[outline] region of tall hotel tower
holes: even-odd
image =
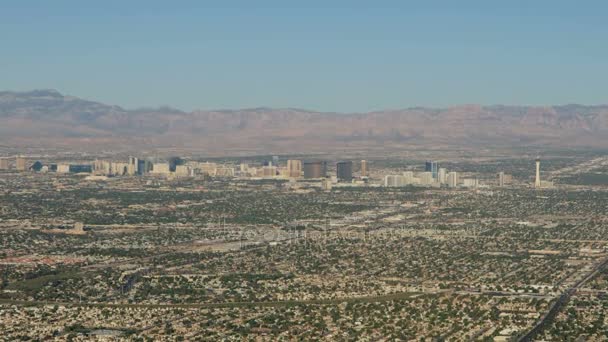
[[[536,162],[536,169],[535,184],[535,188],[539,188],[541,187],[540,172],[540,160],[538,157],[535,162]]]

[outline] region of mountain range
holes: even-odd
[[[393,149],[419,147],[446,148],[459,148],[524,146],[608,148],[608,105],[588,106],[575,104],[552,106],[463,105],[439,109],[421,107],[360,113],[328,113],[289,108],[258,108],[235,110],[198,110],[187,112],[167,107],[131,110],[65,95],[53,90],[36,90],[25,92],[0,91],[0,143],[6,146],[104,148],[114,148],[127,145],[138,148],[173,148],[200,149],[215,153],[295,153],[329,151],[352,149]]]

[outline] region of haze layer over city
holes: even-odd
[[[27,0],[0,4],[0,28],[3,43],[0,68],[0,341],[607,341],[608,337],[608,107],[604,83],[608,79],[607,6],[601,2],[576,3],[553,1],[495,3],[484,1],[393,2],[313,1],[298,5],[275,1],[217,3],[144,1],[86,3],[63,0],[44,3]]]

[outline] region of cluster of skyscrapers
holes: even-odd
[[[316,160],[318,161],[305,161],[303,164],[303,177],[306,179],[316,179],[327,178],[327,171],[328,169],[326,161]],[[335,177],[337,182],[349,183],[354,180],[354,169],[352,161],[339,161],[335,164],[336,168],[336,175]],[[361,160],[360,165],[360,178],[364,180],[368,178],[368,169],[366,160]]]
[[[384,179],[384,186],[389,187],[399,187],[411,185],[437,186],[446,185],[449,187],[456,187],[460,184],[459,175],[456,171],[448,172],[445,168],[441,168],[436,161],[426,161],[424,171],[422,172],[406,171],[399,175],[386,175]]]
[[[96,174],[112,176],[133,175],[140,175],[149,172],[151,169],[151,164],[149,161],[141,160],[137,158],[133,157],[129,157],[128,162],[120,162],[100,160],[96,160],[93,165],[92,172],[93,170]]]
[[[19,171],[25,171],[30,170],[32,166],[34,166],[35,165],[29,163],[31,162],[25,157],[21,156],[17,156],[14,158],[15,162],[15,168]],[[5,157],[4,158],[0,158],[0,170],[9,170],[11,166],[11,158]]]
[[[307,160],[289,159],[281,166],[279,157],[275,156],[259,165],[252,166],[246,163],[234,164],[220,164],[212,162],[187,161],[177,157],[173,157],[163,161],[155,161],[130,157],[125,161],[103,160],[96,160],[92,163],[61,163],[44,165],[40,162],[23,156],[17,156],[12,158],[5,157],[0,159],[0,170],[8,170],[14,165],[15,170],[26,171],[68,173],[89,173],[99,176],[132,176],[148,174],[161,175],[172,177],[194,177],[198,176],[295,179],[302,178],[308,180],[316,180],[323,181],[323,188],[331,189],[331,184],[340,183],[351,183],[355,182],[353,162],[349,160],[335,162],[335,176],[328,176],[328,162],[324,160]],[[430,160],[425,162],[423,172],[406,171],[399,174],[386,175],[383,180],[383,185],[387,187],[400,187],[412,185],[429,186],[454,188],[459,187],[475,188],[480,185],[476,178],[461,178],[458,172],[454,171],[450,172],[440,166],[438,162]],[[553,186],[553,182],[540,180],[540,159],[535,159],[536,168],[534,184],[534,188],[548,188]],[[360,160],[358,181],[367,182],[369,169],[366,160]],[[497,185],[502,187],[511,182],[511,176],[499,171],[497,178]]]
[[[17,156],[14,158],[15,162],[14,164],[16,170],[21,171],[29,171],[27,170],[36,171],[41,171],[45,169],[45,166],[41,162],[37,161],[32,162],[31,160],[26,157],[22,156]],[[12,158],[4,157],[0,159],[0,170],[7,170],[11,169],[11,162],[10,162]],[[56,165],[51,166],[56,170]]]
[[[335,164],[336,170],[336,177],[328,176],[328,162],[323,160],[306,160],[290,159],[282,166],[278,156],[274,156],[269,160],[264,161],[261,165],[253,166],[245,163],[228,165],[223,165],[211,162],[186,161],[176,157],[161,161],[155,161],[130,157],[126,161],[114,160],[96,160],[90,164],[70,163],[63,163],[44,165],[38,161],[32,164],[28,158],[17,156],[15,160],[16,169],[22,171],[31,170],[36,171],[64,173],[89,173],[99,176],[132,176],[148,174],[181,177],[206,176],[217,177],[281,178],[301,178],[313,180],[329,179],[335,182],[351,183],[354,179],[353,174],[353,161],[339,161]],[[366,179],[368,171],[367,162],[363,159],[360,164],[361,178]],[[9,169],[11,165],[9,158],[1,158],[0,163],[0,169]]]

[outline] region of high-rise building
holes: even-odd
[[[204,175],[208,175],[209,176],[214,177],[217,175],[217,171],[218,167],[216,163],[206,162],[202,163],[198,163],[198,167],[197,168],[199,173]]]
[[[175,157],[170,157],[168,160],[169,168],[170,166],[170,172],[175,172],[177,164],[178,165],[183,165],[184,163],[184,159],[183,161],[180,157],[174,156]]]
[[[135,175],[139,173],[139,163],[137,158],[135,157],[130,156],[128,160],[128,167],[127,171],[128,175]]]
[[[290,178],[297,178],[301,177],[302,171],[302,161],[300,160],[288,160],[287,162],[287,166],[288,174]]]
[[[327,167],[325,161],[305,161],[303,164],[303,168],[304,178],[310,179],[319,178],[325,178],[326,174]]]
[[[239,165],[238,173],[241,177],[245,177],[249,176],[253,174],[255,175],[255,169],[250,167],[247,163],[241,162]]]
[[[539,188],[541,187],[540,170],[540,160],[538,157],[535,162],[536,163],[536,167],[535,184],[535,188]]]
[[[438,173],[438,177],[437,181],[441,184],[446,184],[447,182],[447,172],[446,168],[439,168]]]
[[[469,188],[477,188],[479,184],[477,179],[475,178],[467,178],[463,179],[463,186]]]
[[[192,170],[190,166],[186,165],[176,165],[176,168],[175,175],[181,177],[187,177],[192,175]]]
[[[394,175],[386,175],[384,178],[384,185],[385,187],[389,187],[396,186],[396,176]]]
[[[57,172],[60,173],[69,173],[70,171],[70,165],[68,164],[58,164],[57,167]]]
[[[448,187],[453,188],[457,187],[459,182],[458,172],[453,171],[449,173],[448,172],[447,179]]]
[[[16,169],[20,171],[27,171],[28,167],[26,158],[21,156],[17,156],[16,159]]]
[[[277,174],[277,167],[272,165],[262,167],[264,168],[263,169],[263,176],[266,177],[275,177]]]
[[[437,162],[433,161],[426,161],[425,166],[425,171],[427,172],[431,172],[432,174],[433,179],[437,180],[438,178],[438,170],[439,166]]]
[[[289,169],[286,167],[278,167],[277,170],[277,175],[281,178],[291,178],[290,175]]]
[[[352,161],[341,161],[336,164],[336,173],[338,181],[343,182],[352,182],[352,165],[353,165]]]
[[[108,163],[102,160],[96,159],[93,164],[93,169],[95,174],[100,175],[107,175],[109,172],[109,167],[106,167],[107,164]]]
[[[91,173],[93,170],[93,165],[85,164],[58,164],[57,167],[57,172],[60,173]]]
[[[110,163],[110,175],[119,176],[124,176],[129,174],[129,164],[124,162],[114,162]]]
[[[365,160],[361,160],[361,164],[360,171],[361,177],[367,177],[367,161]]]
[[[156,174],[169,174],[171,173],[170,168],[170,164],[168,163],[154,163],[153,166],[151,173]]]
[[[500,187],[504,187],[505,183],[505,175],[502,171],[498,173],[498,186]]]
[[[386,187],[392,187],[397,185],[395,185],[396,181],[396,175],[385,175],[383,185]]]
[[[8,158],[0,158],[0,170],[8,170],[10,166]]]
[[[415,184],[419,184],[421,183],[419,178],[414,177],[414,173],[411,171],[406,171],[401,175],[389,175],[385,176],[384,181],[384,186],[389,187],[401,187],[410,185]],[[427,176],[428,179],[430,179],[430,172]]]
[[[278,166],[279,162],[279,156],[274,155],[273,157],[272,155],[272,165],[277,166]]]
[[[418,176],[420,180],[420,184],[423,185],[432,185],[434,182],[434,180],[432,172],[421,172]]]
[[[410,185],[408,184],[413,184],[414,180],[414,172],[412,171],[404,171],[402,174],[404,178],[405,184]]]
[[[215,176],[218,177],[234,177],[235,173],[235,168],[229,166],[223,165],[225,166],[220,166],[216,168],[216,171]]]
[[[143,175],[150,172],[151,170],[151,163],[149,160],[139,159],[138,158],[137,165],[137,174],[142,175]]]

